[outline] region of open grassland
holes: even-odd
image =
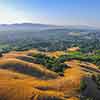
[[[42,66],[42,65],[30,63],[20,60],[16,59],[12,58],[14,59],[4,59],[0,60],[0,68],[3,69],[13,70],[13,71],[26,74],[33,76],[35,76],[39,78],[57,78],[58,74],[57,76],[57,73],[51,71]]]
[[[65,61],[64,63],[68,65],[69,67],[64,70],[63,76],[61,76],[57,73],[53,71],[48,69],[47,67],[40,64],[36,64],[34,61],[34,57],[30,56],[31,55],[36,54],[41,52],[34,50],[28,50],[30,51],[18,52],[13,52],[15,51],[6,54],[1,58],[0,59],[0,100],[79,100],[80,92],[80,80],[84,78],[85,77],[87,77],[93,73],[97,74],[100,73],[96,71],[97,69],[97,68],[94,64],[88,63],[88,64],[79,60],[75,60]],[[45,53],[46,55],[53,56],[54,52],[52,53]],[[57,52],[56,58],[57,58],[62,55]],[[83,66],[87,66],[89,67],[84,67],[83,69]]]

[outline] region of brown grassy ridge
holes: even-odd
[[[52,91],[42,91],[32,87],[26,83],[22,81],[8,80],[0,80],[0,100],[49,100],[47,99],[52,100],[65,100],[64,95],[62,92]]]
[[[0,69],[0,80],[10,80],[15,79],[13,80],[18,80],[31,79],[32,80],[37,78],[33,77],[20,73],[15,72],[10,70],[4,69]]]
[[[29,86],[32,92],[32,94],[30,94],[31,96],[29,97],[34,97],[35,94],[35,97],[37,93],[37,97],[40,98],[58,98],[58,99],[49,99],[51,100],[64,100],[66,99],[64,97],[68,96],[69,97],[71,95],[76,95],[74,88],[76,87],[77,89],[77,86],[74,86],[74,81],[73,84],[71,82],[73,81],[70,81],[66,79],[66,80],[64,79],[60,80],[62,79],[51,80],[45,81],[47,80],[41,80],[33,78],[28,77],[30,76],[25,76],[21,74],[17,73],[19,74],[16,73],[15,75],[15,72],[14,73],[12,72],[1,70],[1,71],[5,77],[1,79],[0,77],[0,85],[2,88],[1,92],[4,91],[8,91],[8,88],[12,88],[13,84],[14,86],[14,87],[11,91],[7,92],[4,92],[5,96],[4,94],[3,97],[6,97],[6,95],[10,95],[9,99],[6,100],[13,100],[13,99],[10,98],[13,98],[12,95],[14,95],[13,92],[15,91],[16,94],[18,90],[19,91],[21,91],[19,92],[21,93],[16,96],[15,95],[14,98],[17,98],[17,96],[20,96],[20,98],[25,98],[24,97],[24,95],[27,97],[28,96],[30,95],[27,94],[23,94],[22,93],[21,94],[22,90],[21,90],[19,89],[24,88],[23,86],[27,87],[27,90],[25,87],[25,90],[23,90],[24,91],[28,91],[31,92],[28,89]],[[15,76],[16,74],[17,76],[17,80],[16,78],[12,79],[14,74]],[[63,98],[65,99],[60,99],[59,98]],[[45,100],[43,99],[38,99],[41,100]],[[9,78],[7,78],[8,76],[9,75]],[[18,89],[17,91],[16,88]],[[0,97],[2,96],[1,94]],[[47,100],[48,100],[48,99],[44,99]],[[8,74],[10,73],[10,75]],[[15,100],[17,99],[15,99],[14,99]],[[21,99],[18,99],[19,100]],[[25,99],[22,99],[23,100]]]
[[[47,69],[41,65],[27,62],[17,59],[12,58],[14,59],[9,58],[11,59],[4,59],[0,60],[0,68],[2,69],[6,69],[15,71],[21,73],[27,74],[33,76],[35,76],[39,78],[57,78],[58,76],[58,74],[54,72]]]
[[[0,87],[1,91],[0,93],[0,97],[5,98],[0,100],[79,100],[75,96],[79,95],[80,81],[82,77],[86,76],[86,72],[85,72],[78,67],[79,66],[77,61],[75,62],[76,61],[65,62],[68,64],[73,67],[70,68],[65,70],[64,75],[64,77],[60,77],[57,73],[51,71],[38,64],[31,63],[27,61],[24,61],[24,59],[20,60],[15,58],[24,57],[22,58],[32,59],[26,55],[33,52],[31,49],[30,51],[20,52],[11,52],[5,55],[4,56],[4,57],[0,59],[0,76],[1,74],[2,78],[0,78]],[[28,72],[32,71],[32,75]],[[43,80],[44,78],[44,77],[48,80]],[[49,78],[52,78],[50,81]],[[38,74],[33,74],[36,73]]]
[[[44,53],[49,56],[58,58],[60,56],[65,54],[65,52],[63,51],[53,51],[55,52],[50,52]]]
[[[0,100],[39,100],[37,99],[41,100],[45,100],[43,99],[47,98],[51,100],[65,100],[64,98],[64,94],[61,92],[49,90],[48,91],[44,91],[34,88],[33,85],[28,84],[28,82],[30,82],[34,83],[34,81],[38,80],[38,79],[28,76],[25,75],[20,73],[12,72],[14,71],[0,69],[0,77],[1,75],[0,80]]]
[[[65,77],[60,77],[54,80],[47,81],[39,80],[35,80],[34,82],[30,81],[32,82],[28,82],[33,85],[35,87],[39,89],[46,90],[52,90],[63,91],[64,92],[65,90],[65,93],[67,89],[68,90],[70,94],[70,89],[72,92],[72,89],[79,89],[79,86],[80,80],[83,76],[84,75],[82,71],[80,69],[76,69],[76,67],[72,69],[67,70],[69,69],[67,69],[65,72]],[[23,58],[27,57],[29,60],[29,57],[27,56],[17,56],[19,57],[23,57]],[[77,62],[72,63],[75,65],[73,66],[78,66],[74,64],[77,64],[75,63]]]
[[[76,84],[76,86],[73,84],[75,83],[70,80],[62,78],[64,79],[60,80],[62,79],[51,80],[47,81],[45,80],[31,79],[31,80],[27,78],[27,79],[20,80],[20,79],[15,80],[7,79],[9,80],[5,79],[0,80],[0,88],[1,90],[0,97],[8,98],[5,100],[32,100],[27,98],[30,98],[28,97],[33,98],[38,98],[35,100],[49,100],[47,99],[52,100],[67,100],[64,97],[75,95],[76,95],[76,91],[74,90],[75,86],[77,88],[78,88]],[[18,94],[15,93],[19,92],[18,93]],[[10,95],[9,97],[7,96]],[[36,99],[31,99],[34,100]],[[8,91],[9,89],[9,93]],[[25,94],[25,98],[24,96]],[[44,89],[45,88],[47,89]],[[44,98],[46,99],[43,99]],[[55,98],[57,99],[54,99]]]
[[[67,88],[68,90],[68,86],[69,88],[70,86],[69,91],[72,85],[72,87],[77,87],[77,84],[79,84],[79,81],[76,81],[77,80],[75,79],[80,80],[81,77],[83,77],[79,74],[81,74],[79,70],[79,73],[78,70],[68,69],[70,70],[66,70],[68,71],[64,73],[68,74],[64,76],[66,77],[60,77],[54,80],[49,80],[51,81],[47,80],[46,81],[40,80],[36,80],[33,82],[34,81],[29,82],[27,82],[31,84],[35,87],[40,88],[47,88],[48,90],[50,89],[53,90],[51,89],[55,90],[64,91],[65,89],[65,92]],[[30,66],[27,65],[26,62],[22,61],[15,59],[6,59],[8,60],[4,60],[2,61],[1,59],[0,64],[1,68],[11,70],[15,70],[13,71],[22,73],[20,70],[19,72],[20,68],[18,67],[22,67],[22,71],[23,70],[23,66],[26,66],[25,69],[26,71],[29,66],[30,68]],[[18,69],[14,68],[16,67],[16,63],[17,63]],[[40,74],[40,71],[42,70],[40,70],[36,73]],[[75,85],[74,82],[75,81],[77,82]],[[25,63],[25,65],[23,65],[23,62]],[[18,64],[22,63],[22,65],[20,65]],[[23,73],[24,75],[25,71],[23,71]],[[37,65],[36,63],[36,67],[37,69]],[[44,78],[45,73],[43,76]],[[49,73],[50,77],[51,77],[51,76]],[[75,73],[72,72],[77,72]],[[35,76],[34,74],[33,77]],[[10,64],[12,65],[9,65]],[[48,76],[48,73],[47,74]]]
[[[10,51],[9,53],[3,54],[3,58],[15,58],[20,56],[24,56],[32,54],[42,53],[41,52],[35,49],[30,49],[32,50],[22,51],[17,52],[15,51]]]

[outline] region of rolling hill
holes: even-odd
[[[13,51],[5,54],[0,59],[0,99],[3,100],[80,100],[80,81],[84,78],[90,77],[94,74],[99,74],[99,70],[95,65],[90,63],[86,63],[83,61],[75,60],[65,61],[64,63],[68,65],[70,67],[64,70],[64,74],[65,75],[61,76],[55,72],[48,69],[44,66],[41,64],[36,64],[33,59],[35,58],[30,55],[31,56],[27,56],[31,53],[32,54],[43,53],[43,52],[37,51],[33,49],[33,50],[18,52]],[[57,54],[56,57],[59,58],[59,56],[63,55],[63,52],[60,53],[60,51],[58,52],[44,52],[47,56],[51,56],[49,57],[55,56],[55,54]],[[91,93],[87,95],[92,96],[94,96],[91,94],[96,93],[93,91],[92,93],[92,89],[91,87],[91,92],[88,93]],[[93,89],[94,90],[99,92],[95,86]],[[98,95],[96,100],[99,100],[100,97]],[[91,85],[87,84],[87,88],[89,88],[89,86]],[[86,93],[86,89],[85,92],[83,93]],[[98,71],[98,72],[96,71],[97,69]],[[88,67],[83,67],[86,66]]]

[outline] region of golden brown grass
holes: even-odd
[[[62,92],[52,91],[42,91],[38,89],[34,88],[28,84],[27,83],[27,82],[11,80],[0,80],[0,100],[48,100],[44,98],[49,98],[49,100],[65,100],[64,98],[64,94]],[[55,98],[57,99],[52,99]]]
[[[4,54],[3,58],[15,58],[21,56],[25,56],[29,54],[34,54],[41,53],[39,51],[35,49],[30,49],[32,50],[22,51],[18,52],[14,51],[12,51],[6,54]]]
[[[68,99],[66,100],[80,100],[80,99],[76,97],[72,97]]]
[[[73,48],[68,48],[67,51],[70,52],[79,51],[81,49],[78,47],[71,47]]]
[[[65,52],[63,51],[55,51],[53,52],[47,52],[46,54],[49,56],[58,58],[60,56],[65,54]]]
[[[12,58],[14,59],[4,59],[0,60],[0,68],[3,69],[13,70],[14,71],[26,74],[33,76],[35,76],[39,78],[57,78],[58,76],[58,74],[54,72],[47,69],[41,65],[37,64],[31,63],[24,61],[16,59]]]
[[[65,70],[64,72],[64,76],[62,77],[60,76],[56,73],[47,69],[43,66],[39,64],[31,63],[27,61],[24,61],[24,59],[17,59],[15,58],[22,57],[29,59],[32,59],[28,56],[26,56],[30,53],[36,53],[39,51],[33,50],[28,50],[30,51],[18,52],[14,52],[14,51],[7,54],[2,58],[0,60],[0,100],[79,100],[79,99],[75,97],[79,95],[80,84],[80,80],[84,77],[87,76],[87,72],[83,71],[80,66],[81,62],[77,60],[74,60],[66,62],[64,62],[70,66],[70,68]],[[47,53],[45,54],[50,54],[50,56],[54,56],[57,57],[64,53],[65,52],[53,52],[51,53]],[[48,80],[43,80],[46,79]]]

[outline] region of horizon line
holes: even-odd
[[[92,25],[88,25],[84,24],[80,25],[82,24],[75,24],[77,25],[72,24],[66,25],[59,25],[46,23],[40,23],[36,22],[38,23],[30,22],[17,22],[13,23],[0,23],[0,25],[8,25],[21,24],[36,24],[45,25],[49,25],[54,26],[63,27],[76,26],[81,26],[86,27],[99,28],[99,27]]]

